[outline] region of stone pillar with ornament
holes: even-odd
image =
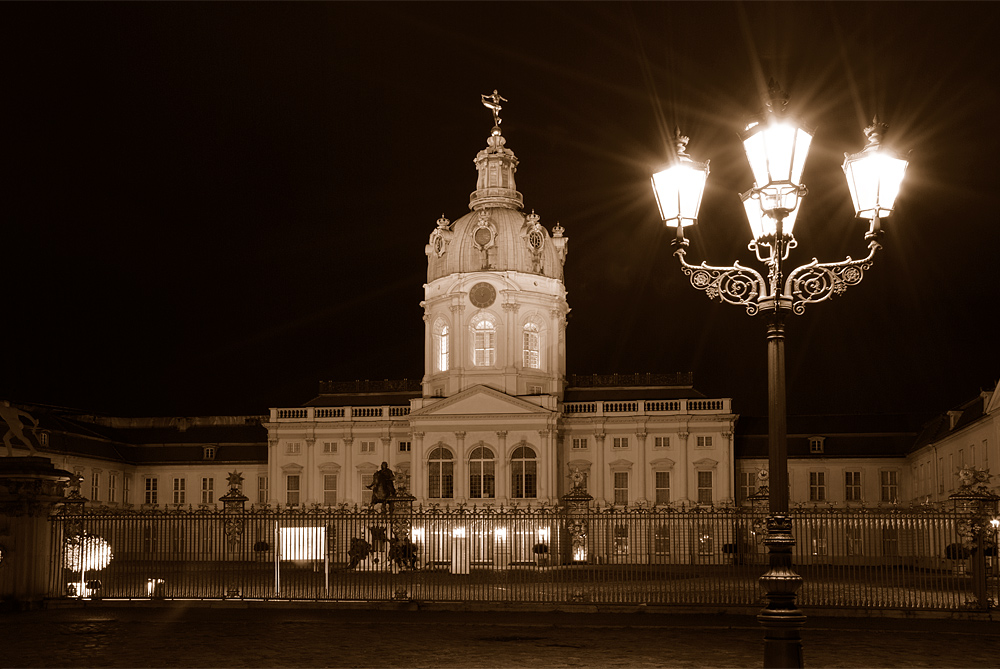
[[[569,555],[564,557],[569,564],[586,564],[589,559],[589,548],[588,543],[589,525],[587,516],[593,497],[585,490],[585,475],[577,468],[573,468],[570,473],[571,489],[560,498],[565,511],[564,528],[569,537]]]
[[[226,556],[229,561],[239,562],[249,559],[247,552],[247,547],[243,539],[245,528],[245,503],[249,500],[242,492],[242,486],[244,479],[241,473],[233,471],[229,474],[227,480],[230,487],[227,493],[219,498],[223,505],[223,527],[226,544]],[[240,585],[237,576],[236,570],[229,569],[226,584],[226,598],[238,598],[242,596]]]
[[[988,469],[965,465],[959,472],[960,488],[948,497],[954,505],[956,511],[964,516],[957,529],[962,547],[968,550],[972,588],[975,599],[974,605],[986,611],[990,605],[987,588],[987,573],[985,555],[990,544],[989,539],[992,532],[991,520],[997,516],[999,497],[987,488],[991,476]]]
[[[44,598],[52,593],[52,532],[49,520],[55,506],[63,501],[66,488],[76,476],[70,472],[57,469],[48,458],[35,456],[0,458],[0,607],[20,610],[40,607]]]

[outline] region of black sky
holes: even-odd
[[[810,190],[796,226],[798,263],[864,255],[863,225],[855,220],[839,164],[863,145],[862,129],[876,112],[890,124],[888,143],[911,154],[911,166],[880,257],[861,285],[789,322],[789,410],[794,413],[943,411],[990,385],[1000,376],[996,318],[1000,237],[995,204],[1000,70],[995,43],[997,3],[540,3],[4,4],[0,9],[4,94],[2,283],[7,295],[0,397],[121,414],[256,413],[309,400],[321,379],[419,378],[422,372],[424,246],[438,216],[462,217],[475,184],[474,156],[484,145],[493,121],[478,96],[496,89],[505,97],[503,130],[520,163],[517,187],[548,228],[561,221],[570,239],[566,276],[571,313],[567,338],[571,373],[694,371],[697,387],[711,396],[734,396],[737,412],[763,413],[766,386],[763,323],[737,307],[710,301],[681,275],[647,183],[650,171],[666,157],[665,132],[676,124],[691,137],[690,154],[713,165],[700,222],[692,232],[689,260],[751,263],[746,222],[737,197],[752,181],[736,132],[761,103],[761,88],[770,76],[781,82],[796,113],[818,129],[803,179]]]

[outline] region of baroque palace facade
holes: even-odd
[[[737,417],[728,398],[708,398],[694,389],[691,374],[567,376],[566,346],[568,306],[562,272],[569,241],[558,224],[548,231],[534,212],[526,213],[514,179],[519,159],[505,145],[498,117],[486,145],[475,158],[478,180],[465,214],[453,222],[441,216],[424,247],[429,269],[424,298],[424,374],[420,381],[324,383],[317,397],[300,407],[274,408],[262,416],[116,418],[48,407],[19,405],[39,422],[33,433],[40,452],[82,478],[81,493],[95,504],[215,506],[230,471],[243,474],[245,495],[256,505],[350,505],[367,503],[372,475],[383,461],[395,472],[397,487],[405,488],[422,504],[552,504],[578,483],[601,505],[721,505],[746,502],[756,491],[757,473],[767,468],[767,419]],[[1000,462],[1000,398],[990,390],[929,424],[902,416],[806,416],[789,418],[789,467],[792,502],[842,505],[944,500],[957,487],[959,468]]]

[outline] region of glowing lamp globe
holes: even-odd
[[[758,189],[753,188],[740,195],[751,230],[754,241],[766,240],[777,236],[778,219],[766,211],[767,205],[761,201],[761,194]],[[787,237],[792,236],[794,225],[798,211],[797,207],[788,211],[781,221],[782,227],[782,236]]]
[[[652,185],[661,217],[667,226],[683,228],[696,222],[709,170],[709,162],[701,163],[693,161],[685,152],[688,137],[681,136],[678,129],[675,139],[677,152],[675,160],[652,176]]]
[[[843,167],[854,206],[859,218],[874,219],[885,218],[891,214],[908,164],[906,160],[899,158],[894,152],[881,146],[881,140],[887,128],[886,124],[880,123],[877,116],[865,130],[868,142],[861,152],[851,155],[845,154],[845,161]]]

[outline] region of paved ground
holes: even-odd
[[[97,605],[0,614],[0,667],[533,667],[761,667],[762,632],[753,616],[697,613],[573,613],[340,609],[325,607],[178,602],[123,606],[107,602]],[[986,620],[932,619],[842,618],[812,616],[803,632],[804,659],[807,667],[1000,667],[1000,622]]]

